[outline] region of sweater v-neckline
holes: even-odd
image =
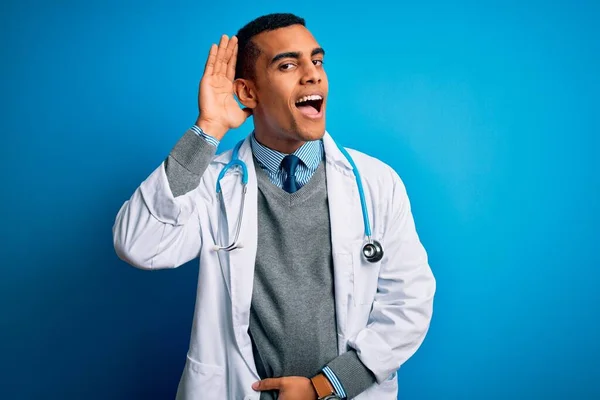
[[[309,181],[294,193],[290,193],[272,182],[267,173],[260,165],[255,157],[253,157],[259,190],[268,192],[268,194],[272,196],[290,206],[300,204],[306,201],[319,192],[319,188],[321,183],[325,182],[324,188],[326,185],[325,162],[322,160]]]

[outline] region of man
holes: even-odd
[[[191,343],[177,394],[178,399],[267,399],[294,400],[351,398],[397,399],[396,370],[418,349],[426,334],[431,318],[435,284],[424,249],[417,236],[406,191],[399,177],[388,165],[357,151],[339,149],[325,128],[328,84],[323,62],[325,53],[305,26],[304,20],[291,14],[271,14],[253,20],[231,38],[225,35],[211,47],[199,89],[199,115],[195,124],[180,139],[163,163],[145,180],[119,211],[113,230],[115,249],[120,258],[141,269],[175,268],[198,256],[200,265]],[[255,130],[233,151],[216,156],[216,148],[228,130],[238,127],[252,114]],[[367,261],[363,254],[365,242],[378,245],[365,237],[367,223],[385,250]],[[229,166],[236,154],[248,171]],[[355,177],[360,172],[361,192]],[[362,208],[361,190],[367,204]],[[249,181],[242,190],[244,176]]]

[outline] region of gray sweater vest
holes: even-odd
[[[292,195],[272,183],[266,173],[255,160],[258,184],[258,243],[251,308],[249,332],[252,339],[255,361],[261,378],[272,377],[297,376],[312,377],[326,365],[332,369],[342,384],[349,398],[355,397],[375,382],[374,375],[362,364],[353,348],[338,357],[335,311],[335,296],[325,166],[323,161],[308,183]],[[184,194],[197,187],[202,176],[216,152],[214,147],[190,130],[177,143],[165,161],[165,170],[172,193],[176,197]],[[278,398],[275,392],[262,392],[261,400]]]

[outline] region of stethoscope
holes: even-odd
[[[247,189],[248,177],[247,166],[238,156],[239,150],[245,139],[243,139],[237,143],[232,152],[231,160],[221,171],[217,179],[216,192],[222,207],[224,207],[224,201],[220,181],[226,174],[228,170],[236,166],[241,168],[242,172],[242,184],[243,188],[240,215],[237,222],[235,233],[233,240],[230,245],[224,246],[216,245],[212,248],[216,251],[224,250],[230,251],[243,246],[238,242],[244,210]],[[345,149],[336,143],[337,146],[351,164],[356,181],[361,204],[365,232],[365,242],[362,249],[362,253],[366,260],[373,263],[380,261],[383,257],[384,253],[382,245],[378,241],[373,239],[372,236],[367,207],[362,183],[358,169],[352,158]]]

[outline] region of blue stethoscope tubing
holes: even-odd
[[[346,158],[352,167],[356,182],[360,199],[366,240],[362,250],[364,257],[371,262],[377,262],[381,260],[384,253],[381,244],[377,241],[372,239],[372,235],[365,196],[361,178],[359,171],[350,154],[341,146],[336,143],[339,149]],[[223,198],[220,181],[226,174],[228,170],[236,166],[241,168],[242,172],[242,184],[243,188],[241,206],[241,212],[237,222],[236,232],[232,243],[227,246],[214,246],[215,251],[221,250],[230,251],[241,246],[237,242],[239,238],[247,189],[248,177],[248,173],[246,164],[238,158],[239,150],[245,139],[241,139],[235,146],[232,152],[231,160],[221,171],[217,179],[216,192],[219,197],[221,204],[223,204]]]

